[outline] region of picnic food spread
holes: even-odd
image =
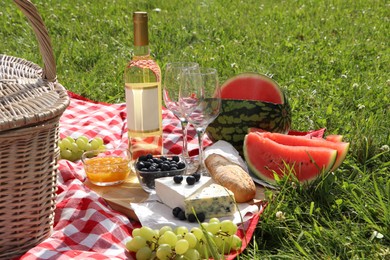
[[[41,255],[41,251],[49,252],[51,258],[62,254],[61,248],[65,245],[65,251],[69,252],[69,239],[75,246],[89,242],[104,233],[109,233],[111,238],[117,229],[114,248],[118,249],[120,258],[133,257],[140,259],[185,257],[189,259],[220,258],[221,254],[229,255],[231,259],[244,250],[253,233],[262,210],[261,206],[241,216],[240,207],[253,200],[258,190],[253,179],[257,177],[271,183],[276,183],[275,174],[281,177],[290,172],[301,182],[313,181],[324,172],[336,170],[344,160],[350,144],[342,141],[342,136],[334,135],[324,139],[308,136],[290,136],[291,112],[286,95],[271,78],[258,74],[243,74],[228,80],[222,88],[222,111],[215,122],[207,130],[213,141],[225,140],[243,155],[250,170],[256,177],[251,177],[246,169],[220,154],[210,154],[206,159],[206,165],[211,177],[197,174],[186,175],[187,160],[177,155],[163,155],[163,135],[162,112],[168,117],[161,105],[160,69],[152,59],[141,59],[135,58],[126,68],[126,104],[107,105],[100,107],[110,121],[103,126],[100,132],[88,132],[89,138],[79,134],[75,137],[68,136],[77,122],[77,132],[90,126],[92,115],[96,110],[97,103],[85,104],[90,110],[79,109],[78,119],[73,115],[78,106],[71,104],[62,121],[62,138],[59,142],[61,165],[58,194],[57,217],[54,229],[55,234],[26,254],[26,258]],[[95,152],[100,154],[123,145],[123,138],[129,145],[139,183],[145,190],[158,197],[158,201],[171,209],[174,216],[180,220],[186,220],[199,225],[190,229],[180,225],[173,226],[165,225],[158,229],[137,222],[131,222],[107,207],[99,196],[84,186],[86,180],[99,184],[107,182],[116,184],[128,177],[132,165],[129,159],[112,155],[108,157],[93,157]],[[140,30],[135,38],[136,56],[149,55],[147,35],[147,15],[143,11],[134,14],[135,28]],[[230,217],[240,212],[240,222],[233,219],[220,220],[223,217]],[[171,119],[164,129],[167,133],[175,120]],[[104,250],[102,244],[98,240],[95,250]],[[144,102],[143,94],[157,102]],[[88,253],[78,253],[81,259],[88,258]],[[102,115],[97,115],[93,123],[102,121]],[[92,220],[87,225],[83,221],[85,215]],[[177,144],[168,137],[166,143],[172,142],[170,149]],[[80,123],[82,115],[86,114],[86,123]],[[85,152],[93,152],[91,156],[81,157]],[[127,136],[123,134],[124,125],[128,129]],[[80,171],[81,158],[85,167]],[[143,111],[141,117],[133,111]],[[70,252],[69,257],[74,257],[76,253]],[[110,189],[120,189],[121,184]],[[106,133],[104,141],[100,133]],[[212,146],[211,140],[206,140],[207,144]],[[129,235],[129,226],[133,231]],[[85,212],[76,216],[79,211]],[[87,236],[92,233],[93,239]],[[124,253],[124,245],[128,251]]]

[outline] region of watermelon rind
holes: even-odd
[[[324,147],[296,146],[292,146],[280,144],[270,139],[256,133],[250,133],[245,136],[244,145],[244,157],[251,172],[257,177],[269,183],[274,184],[276,183],[274,174],[276,174],[282,178],[285,175],[291,171],[300,182],[309,183],[315,180],[322,174],[330,171],[335,163],[337,155],[337,151],[333,149]]]
[[[343,135],[331,134],[329,135],[328,135],[324,138],[327,140],[333,142],[342,142],[343,140]]]
[[[276,104],[258,101],[242,100],[221,100],[221,111],[217,118],[209,124],[206,130],[208,137],[214,142],[221,140],[227,141],[234,146],[237,150],[242,155],[243,142],[249,128],[254,127],[263,129],[267,131],[281,133],[286,133],[290,130],[292,121],[291,109],[288,103],[282,104]]]

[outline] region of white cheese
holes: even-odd
[[[212,184],[213,182],[212,177],[203,176],[193,185],[188,185],[185,180],[186,176],[183,176],[184,178],[181,184],[176,184],[173,179],[173,177],[167,177],[159,178],[155,180],[155,187],[156,193],[159,197],[162,202],[171,208],[179,207],[184,209],[184,200],[199,190]]]
[[[195,211],[195,213],[203,213],[207,219],[214,217],[220,217],[233,215],[236,211],[236,204],[234,200],[234,196],[232,192],[220,185],[216,184],[213,184],[208,187],[204,188],[198,192],[184,200],[185,206],[184,208],[187,216]]]

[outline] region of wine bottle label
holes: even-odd
[[[161,110],[159,102],[159,82],[155,82],[151,83],[126,83],[125,86],[127,113],[127,123],[129,135],[136,136],[144,135],[147,133],[152,133],[161,132],[160,118],[161,116]]]

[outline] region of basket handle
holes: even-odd
[[[30,0],[14,0],[15,3],[24,14],[27,18],[31,25],[35,33],[36,37],[38,41],[40,51],[44,63],[43,72],[43,78],[51,82],[56,82],[56,65],[52,47],[50,38],[47,30],[42,18],[38,12],[37,8],[34,5]]]

